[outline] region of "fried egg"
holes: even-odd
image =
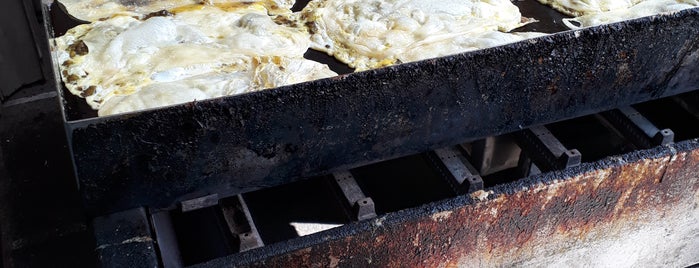
[[[150,84],[133,94],[115,96],[107,100],[98,112],[98,116],[104,116],[184,103],[193,101],[238,94],[303,82],[329,77],[338,75],[328,69],[327,65],[301,58],[275,57],[254,57],[251,63],[253,67],[236,72],[228,73],[212,73],[200,75],[177,81]]]
[[[131,16],[142,18],[152,14],[164,11],[174,12],[198,9],[202,9],[207,6],[216,6],[220,8],[229,10],[240,9],[252,4],[264,5],[270,14],[277,14],[290,13],[295,0],[59,0],[69,14],[77,19],[91,22],[112,17],[119,15]]]
[[[130,110],[122,107],[132,107],[149,108],[234,94],[337,75],[326,66],[301,58],[309,46],[308,34],[298,29],[275,24],[262,6],[250,5],[245,10],[227,11],[212,7],[176,13],[172,16],[154,17],[142,20],[127,16],[118,16],[105,20],[77,26],[55,40],[55,57],[60,66],[62,78],[66,87],[71,93],[85,98],[88,104],[102,115]],[[108,104],[112,108],[102,111],[102,106]],[[114,96],[119,96],[119,101],[110,101]],[[260,67],[270,71],[257,71]],[[138,92],[148,88],[143,94]]]
[[[577,29],[585,27],[600,25],[610,23],[637,18],[653,15],[674,12],[699,6],[699,0],[645,0],[627,9],[616,10],[585,15],[570,19],[563,19],[563,24],[572,29]]]
[[[580,16],[588,14],[592,14],[616,10],[624,10],[644,0],[539,0],[542,4],[546,4],[563,13],[572,16]]]
[[[311,48],[325,52],[359,71],[405,62],[413,61],[499,45],[523,39],[528,34],[510,34],[504,33],[524,24],[528,21],[522,17],[518,8],[508,0],[470,0],[454,1],[432,0],[312,0],[299,15],[311,35]]]

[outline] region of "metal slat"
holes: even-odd
[[[235,236],[239,238],[240,244],[239,252],[241,252],[256,248],[264,245],[258,232],[248,208],[247,205],[241,195],[237,195],[236,197],[221,200],[221,208],[225,219],[231,233]]]
[[[365,195],[357,183],[356,180],[350,171],[343,171],[339,172],[333,173],[334,180],[340,189],[345,200],[352,210],[352,217],[357,220],[362,220],[374,218],[377,216],[373,199]]]
[[[674,132],[669,129],[659,129],[651,122],[632,107],[624,107],[601,113],[602,117],[613,125],[621,134],[638,147],[643,148],[650,148],[656,146],[669,144],[674,142]]]
[[[151,211],[151,220],[162,262],[163,268],[175,268],[184,266],[177,239],[173,226],[171,217],[169,211],[156,211],[158,212]]]
[[[581,153],[576,149],[567,149],[545,126],[536,126],[516,133],[515,136],[520,146],[538,167],[545,171],[562,169],[579,165],[581,162]]]
[[[447,147],[435,150],[427,155],[437,167],[443,171],[447,171],[443,175],[452,187],[457,193],[471,193],[483,189],[484,183],[476,168],[471,165],[457,146],[452,147]]]
[[[218,204],[219,198],[219,194],[212,194],[204,196],[180,202],[181,212],[186,212],[207,207],[213,206]]]
[[[264,244],[254,223],[248,207],[242,195],[238,195],[235,197],[228,198],[220,200],[220,205],[226,222],[231,233],[239,239],[239,251],[242,252],[252,249],[264,246]]]

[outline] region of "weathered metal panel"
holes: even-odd
[[[210,267],[235,265],[269,267],[356,267],[373,266],[390,267],[521,266],[586,267],[610,266],[614,267],[663,266],[681,267],[699,262],[699,140],[634,152],[559,172],[552,172],[496,187],[487,192],[480,192],[389,214],[377,219],[352,224],[309,236],[204,263],[199,267]]]

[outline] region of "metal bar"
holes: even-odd
[[[264,246],[264,244],[255,225],[248,207],[242,195],[238,195],[237,198],[241,206],[242,211],[244,214],[250,229],[250,231],[242,234],[242,237],[239,237],[241,242],[240,249],[241,252],[251,249]]]
[[[659,145],[665,145],[674,142],[674,134],[672,130],[668,129],[658,129],[655,125],[633,108],[629,106],[601,113],[602,117],[608,121],[625,137],[637,146],[641,148],[650,148]]]
[[[539,168],[543,168],[546,171],[561,169],[576,166],[581,163],[581,153],[576,149],[568,150],[545,126],[537,126],[519,132],[515,134],[520,146],[537,165]]]
[[[484,183],[476,168],[471,165],[457,146],[437,149],[430,153],[428,153],[429,159],[437,166],[454,190],[458,193],[471,193],[483,189]]]
[[[184,266],[177,239],[174,229],[169,211],[162,210],[160,211],[151,211],[151,222],[155,235],[163,267],[166,268],[176,268]]]
[[[190,211],[207,207],[213,206],[218,204],[219,198],[218,194],[211,194],[205,196],[184,201],[181,202],[181,211],[184,212]]]
[[[226,222],[231,233],[239,239],[239,251],[242,252],[252,249],[264,246],[263,242],[255,225],[246,203],[241,194],[235,197],[227,198],[221,200],[220,205]]]
[[[333,173],[334,180],[339,187],[345,200],[352,210],[353,217],[357,220],[362,220],[374,218],[377,216],[373,199],[365,195],[357,183],[356,180],[350,171],[342,171]]]

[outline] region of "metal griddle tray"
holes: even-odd
[[[310,176],[321,174],[518,130],[530,126],[557,121],[694,90],[699,88],[699,8],[578,30],[563,31],[560,20],[562,15],[532,0],[516,1],[524,16],[537,18],[540,22],[519,30],[556,32],[552,35],[493,48],[355,73],[267,90],[120,115],[98,118],[81,101],[70,94],[57,82],[78,183],[89,211],[94,215],[140,206],[171,207],[182,201],[212,194],[222,197],[286,183]],[[60,34],[77,22],[59,14],[58,7],[44,13],[50,35]],[[319,53],[308,52],[309,57],[331,65],[337,71],[343,72],[343,66]]]

